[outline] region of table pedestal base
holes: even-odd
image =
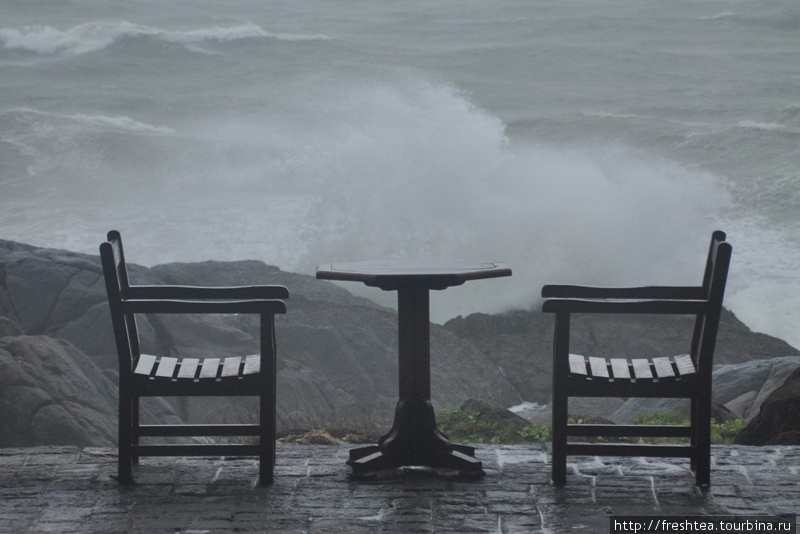
[[[452,444],[436,427],[434,411],[431,402],[427,400],[407,400],[398,402],[393,428],[380,439],[377,446],[369,446],[351,450],[348,465],[352,466],[354,475],[406,466],[425,466],[435,468],[458,470],[461,475],[475,477],[483,476],[482,463],[474,458],[474,447]]]

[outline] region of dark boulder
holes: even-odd
[[[712,400],[711,407],[711,417],[717,424],[722,424],[740,419],[737,415],[726,407],[726,406],[713,401]]]
[[[793,430],[788,432],[783,432],[774,436],[765,442],[764,445],[800,445],[800,430]]]
[[[7,336],[0,339],[0,427],[4,428],[0,436],[0,447],[13,447],[47,445],[108,446],[116,443],[116,385],[83,354],[68,342],[43,336]]]
[[[117,377],[115,371],[101,369],[88,357],[67,341],[43,336],[5,336],[0,339],[0,429],[0,447],[22,447],[46,445],[114,446],[117,439]],[[145,423],[176,423],[181,421],[169,404],[160,399],[148,399],[142,406],[142,418]]]
[[[800,400],[800,368],[797,368],[780,387],[775,390],[763,403],[758,414],[743,428],[734,441],[735,444],[746,445],[761,445],[772,444],[793,445],[800,444]]]

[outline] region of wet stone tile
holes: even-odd
[[[275,483],[267,487],[256,486],[257,464],[254,459],[185,458],[146,458],[134,470],[137,486],[120,486],[109,477],[116,471],[116,452],[112,449],[44,448],[0,451],[0,532],[109,532],[113,533],[286,532],[537,532],[606,532],[610,513],[740,513],[761,512],[780,513],[796,510],[800,501],[800,447],[740,448],[715,447],[711,489],[701,493],[695,486],[683,460],[573,458],[566,487],[556,488],[549,483],[550,466],[546,448],[522,446],[481,447],[489,474],[480,480],[467,480],[431,470],[398,469],[366,481],[350,479],[346,462],[348,446],[279,446]]]

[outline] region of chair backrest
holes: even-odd
[[[707,295],[713,276],[716,254],[716,250],[719,244],[726,241],[726,234],[722,231],[717,230],[712,233],[711,241],[709,247],[702,286]]]
[[[726,240],[726,234],[721,231],[715,231],[712,236],[703,281],[703,292],[708,304],[707,312],[697,317],[692,343],[692,357],[700,374],[710,379],[713,363],[713,356],[714,352],[732,251],[732,247]]]
[[[131,373],[137,363],[140,353],[138,334],[135,315],[123,312],[122,301],[128,297],[130,286],[121,237],[118,231],[113,230],[107,233],[107,241],[100,245],[100,252],[108,298],[111,317],[119,361],[119,371],[121,375]]]

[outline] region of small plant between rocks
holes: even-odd
[[[497,444],[512,444],[549,442],[552,436],[550,425],[531,424],[522,426],[505,421],[493,421],[482,418],[480,413],[459,408],[454,410],[444,409],[436,413],[437,425],[441,432],[454,442]],[[730,445],[747,422],[738,418],[719,424],[712,418],[711,438],[713,444]],[[638,414],[631,422],[632,424],[675,425],[688,425],[688,417],[675,411],[664,411],[648,415]],[[659,443],[670,442],[677,443],[688,442],[688,438],[627,438],[628,441],[633,440],[643,443]],[[569,418],[571,423],[590,422],[579,416]],[[616,438],[620,442],[626,438]],[[606,441],[614,441],[611,437]]]
[[[454,410],[444,409],[437,412],[436,417],[437,425],[440,431],[453,441],[471,443],[504,444],[512,444],[542,442],[550,441],[550,426],[534,424],[521,425],[515,421],[495,421],[484,418],[477,412],[459,408]]]

